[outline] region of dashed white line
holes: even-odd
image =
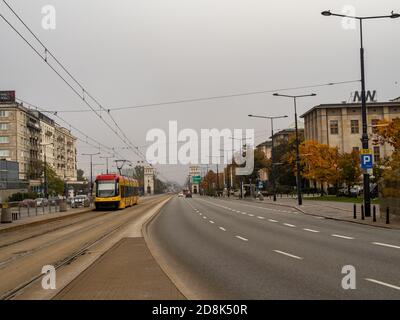
[[[203,219],[207,219],[207,217],[205,216],[203,216]]]
[[[260,216],[256,217],[259,219],[263,219],[261,220],[266,219],[264,217]]]
[[[253,217],[255,216],[252,214],[248,214],[248,216]]]
[[[221,227],[219,227],[219,229],[225,232],[227,230],[225,228]]]
[[[199,215],[202,216],[202,213],[199,212]]]
[[[380,246],[388,247],[398,249],[400,249],[400,246],[393,245],[389,244],[376,242],[372,242],[372,244]]]
[[[365,279],[365,280],[378,284],[389,287],[393,289],[400,290],[400,287],[390,284],[380,281],[374,279],[366,278]]]
[[[341,238],[351,240],[355,239],[352,237],[340,235],[334,234],[330,235],[334,237]]]
[[[216,223],[215,222],[210,220],[209,222],[212,224]]]
[[[305,228],[302,230],[315,233],[319,233],[320,231],[315,230],[306,228]]]
[[[300,260],[304,259],[303,258],[298,256],[293,255],[289,253],[278,250],[272,250],[275,252],[280,254],[285,255],[289,257],[294,258]]]
[[[245,212],[240,213],[243,215],[247,215],[247,213]]]
[[[240,236],[234,236],[237,238],[243,241],[247,241],[246,242],[249,240]]]
[[[269,219],[268,220],[270,222],[275,223],[279,222],[277,220]]]
[[[284,225],[290,227],[295,228],[296,226],[291,224],[285,223],[284,224]]]

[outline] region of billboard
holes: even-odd
[[[15,102],[15,91],[0,91],[0,103],[11,103]]]

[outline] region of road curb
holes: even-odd
[[[2,229],[0,229],[0,234],[4,233],[18,230],[47,223],[61,220],[79,215],[85,213],[92,211],[93,211],[93,208],[89,208],[89,209],[67,215],[52,217],[48,219],[38,220],[40,221],[34,221],[22,224],[17,225],[13,225],[9,227]]]
[[[182,282],[172,275],[173,274],[164,258],[160,255],[156,253],[157,251],[156,246],[151,239],[148,232],[148,228],[151,222],[158,217],[161,212],[163,208],[173,197],[170,197],[160,208],[157,212],[144,223],[141,229],[142,234],[146,244],[151,254],[161,269],[164,273],[175,286],[180,293],[188,300],[196,300],[196,298],[191,296],[190,291]]]

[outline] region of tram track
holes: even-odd
[[[5,260],[0,261],[0,299],[12,299],[41,278],[43,276],[40,272],[43,265],[50,264],[54,266],[56,270],[61,267],[69,264],[78,257],[85,254],[93,247],[106,239],[136,218],[141,213],[165,200],[165,197],[159,197],[142,203],[138,206],[131,207],[119,212],[101,212],[101,215],[91,219],[84,219],[86,225],[82,227],[78,226],[79,222],[67,225],[56,230],[52,230],[41,235],[37,235],[35,238],[45,237],[43,244],[30,250],[23,251],[13,258],[9,257]],[[13,270],[16,265],[22,270],[28,265],[32,265],[39,266],[35,272],[28,273],[24,276]],[[16,277],[15,281],[10,281],[6,275],[10,272]],[[73,228],[63,235],[58,233],[70,228]],[[58,248],[63,248],[64,253],[58,252]],[[23,246],[23,240],[17,244]],[[13,246],[5,247],[3,249],[11,248]],[[52,238],[48,236],[54,234]],[[30,242],[28,238],[25,242]],[[56,254],[52,256],[53,251]],[[49,262],[48,259],[54,259]]]

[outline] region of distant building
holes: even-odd
[[[15,193],[20,192],[28,192],[28,183],[19,180],[19,166],[18,162],[5,160],[0,160],[0,203],[7,200],[9,196]]]
[[[361,103],[343,103],[341,104],[324,104],[313,107],[301,116],[305,122],[305,140],[311,140],[334,147],[338,147],[339,151],[349,153],[355,150],[360,150],[362,146],[361,140],[362,128]],[[367,116],[368,130],[370,141],[370,148],[374,154],[375,162],[384,157],[391,156],[393,149],[389,144],[381,145],[377,142],[375,133],[377,129],[378,122],[383,119],[390,120],[400,117],[400,98],[387,102],[376,102],[367,104]]]
[[[30,181],[31,186],[39,187],[42,179],[40,167],[45,158],[47,163],[54,169],[58,177],[66,181],[77,181],[76,153],[76,138],[72,135],[70,131],[57,125],[54,121],[42,113],[38,111],[27,108],[22,104],[15,102],[15,92],[11,91],[7,92],[0,92],[0,159],[18,162],[19,179]]]
[[[272,149],[272,141],[266,141],[256,146],[256,149],[264,153],[265,158],[267,159],[271,159]],[[268,181],[268,172],[267,168],[264,168],[259,170],[259,177],[261,181]]]

